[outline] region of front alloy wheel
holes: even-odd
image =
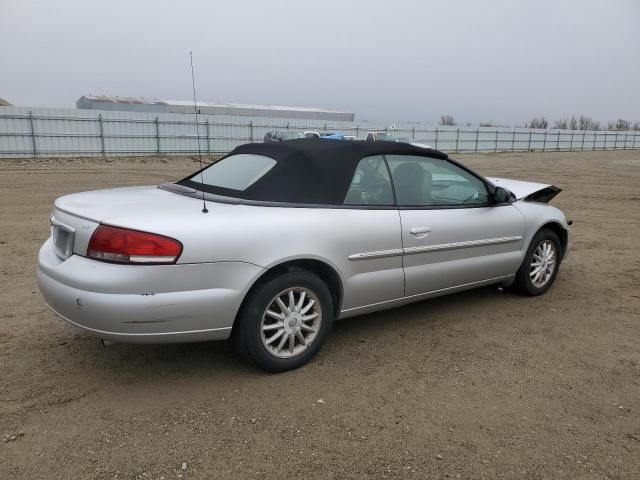
[[[552,285],[558,272],[559,267],[562,254],[561,245],[557,235],[554,231],[544,228],[536,233],[531,242],[521,265],[516,275],[513,285],[513,289],[525,295],[534,296],[545,293]]]
[[[555,244],[550,240],[544,240],[535,249],[531,259],[530,268],[530,276],[532,284],[537,288],[542,288],[550,281],[555,271],[556,261],[557,257]]]

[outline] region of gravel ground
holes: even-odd
[[[608,152],[471,155],[458,157],[485,174],[553,183],[565,189],[554,201],[573,220],[572,251],[553,288],[544,297],[526,298],[486,288],[338,322],[322,352],[309,366],[287,374],[269,375],[241,364],[226,342],[179,345],[118,345],[105,349],[93,338],[66,325],[45,307],[35,284],[36,251],[48,235],[48,217],[53,199],[65,193],[114,186],[157,183],[182,177],[198,167],[193,158],[4,160],[0,162],[0,216],[0,479],[76,478],[223,479],[306,478],[340,479],[429,478],[640,478],[640,466],[640,152]]]

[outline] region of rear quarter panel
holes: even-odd
[[[193,263],[235,261],[251,263],[267,269],[287,261],[298,259],[315,259],[326,263],[338,273],[343,283],[343,309],[400,298],[404,295],[404,276],[401,256],[352,261],[347,258],[356,253],[402,248],[398,210],[368,210],[329,208],[293,208],[223,204],[209,202],[209,213],[204,214],[194,205],[193,211],[184,211],[178,216],[149,215],[143,218],[134,213],[122,215],[109,219],[109,224],[163,234],[180,240],[185,247],[178,263]]]

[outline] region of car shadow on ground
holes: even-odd
[[[205,370],[209,376],[213,371],[223,375],[231,374],[246,377],[266,375],[261,370],[246,364],[235,354],[230,341],[171,344],[116,344],[104,347],[98,338],[83,333],[74,333],[72,339],[65,340],[63,347],[70,351],[69,361],[77,362],[81,356],[81,364],[90,363],[93,368],[98,368],[116,382],[134,372],[145,372],[144,378],[148,381],[155,376],[164,377],[174,374],[199,376]],[[385,343],[397,336],[399,329],[409,330],[427,338],[435,329],[455,327],[473,317],[499,316],[500,304],[518,297],[507,292],[498,295],[495,286],[477,289],[413,303],[405,306],[341,320],[334,323],[333,331],[314,363],[323,365],[323,355],[328,351],[340,355],[341,351],[359,348],[365,341],[372,348],[380,342]],[[469,310],[475,312],[469,316]]]

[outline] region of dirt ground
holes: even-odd
[[[640,152],[611,152],[468,155],[458,157],[484,174],[552,183],[565,189],[554,201],[573,220],[572,251],[552,289],[543,297],[527,298],[486,288],[338,322],[322,352],[309,366],[287,374],[269,375],[241,364],[226,342],[159,346],[119,344],[105,350],[95,338],[69,327],[44,306],[35,282],[36,253],[49,232],[48,218],[54,198],[70,192],[116,186],[157,183],[179,178],[196,169],[193,158],[148,159],[0,160],[0,479],[121,478],[167,479],[184,478],[249,479],[284,478],[361,479],[492,478],[640,478]]]

